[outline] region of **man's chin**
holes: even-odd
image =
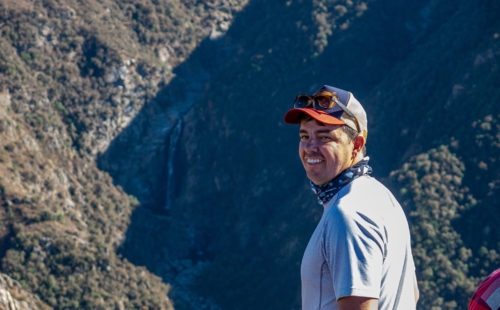
[[[308,176],[308,177],[311,181],[313,183],[316,185],[322,185],[327,184],[325,183],[329,182],[329,180],[321,179],[323,178],[318,178],[313,176],[313,177]]]
[[[308,173],[306,172],[308,178],[316,185],[323,185],[329,182],[335,178],[337,176],[325,175],[319,175],[315,173]]]

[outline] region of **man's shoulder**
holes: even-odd
[[[325,225],[325,230],[331,234],[341,234],[339,235],[350,234],[357,235],[362,231],[366,232],[370,230],[372,235],[381,236],[373,231],[381,231],[386,224],[385,218],[393,212],[389,211],[395,205],[388,194],[389,192],[386,187],[374,178],[367,176],[362,176],[353,181],[339,192],[339,196],[332,205],[326,216]]]
[[[336,202],[336,208],[337,212],[346,213],[368,213],[372,214],[382,210],[385,207],[393,206],[398,203],[388,188],[376,179],[369,176],[363,176],[356,179],[342,189],[339,193],[339,197]]]
[[[343,196],[362,197],[363,199],[380,197],[384,197],[391,192],[387,187],[375,178],[370,176],[365,175],[357,178],[354,180],[347,186],[341,190],[340,194]]]

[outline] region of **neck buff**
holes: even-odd
[[[364,175],[368,175],[372,173],[372,168],[368,165],[369,157],[366,157],[354,165],[346,169],[342,172],[336,177],[328,183],[321,185],[317,185],[312,182],[310,182],[313,192],[317,195],[318,201],[321,205],[326,204],[335,194],[339,192],[341,188],[348,184],[352,181],[360,176]]]

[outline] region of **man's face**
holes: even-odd
[[[300,124],[300,134],[299,155],[308,177],[314,184],[319,185],[325,184],[334,178],[353,163],[353,143],[341,127],[341,125],[330,125],[322,124],[313,119],[308,120],[303,120]]]

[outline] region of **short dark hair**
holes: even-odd
[[[342,128],[343,130],[347,135],[352,142],[358,135],[359,135],[357,131],[354,129],[346,125],[343,125]],[[363,147],[361,151],[363,156],[366,156],[366,145],[363,145]]]
[[[342,127],[343,131],[347,134],[351,141],[353,141],[358,135],[357,131],[354,129],[346,125],[343,125]]]
[[[306,121],[307,122],[311,120],[316,120],[309,115],[304,113],[303,113],[299,116],[300,117],[298,119],[300,124],[302,121]],[[323,124],[319,122],[317,122],[320,124]]]

